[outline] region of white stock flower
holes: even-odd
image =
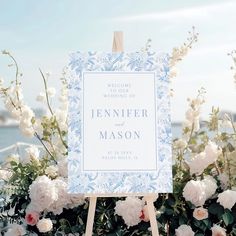
[[[115,213],[116,214],[120,216],[124,219],[125,223],[128,227],[136,225],[141,222],[140,216],[140,212],[141,212],[144,206],[143,202],[141,199],[134,197],[127,197],[124,201],[120,200],[116,202]]]
[[[201,181],[200,180],[194,181],[196,180],[190,180],[185,186],[183,190],[183,196],[185,199],[185,200],[190,202],[197,207],[200,206],[204,205],[205,202],[207,198],[205,191],[205,187]]]
[[[26,153],[25,160],[24,158],[23,163],[27,164],[28,163],[33,162],[31,161],[39,162],[39,156],[40,152],[38,148],[35,146],[33,145],[25,149]]]
[[[195,208],[193,212],[193,217],[198,220],[200,220],[207,219],[208,217],[208,210],[202,207],[197,207],[199,208]]]
[[[174,143],[174,147],[178,149],[183,149],[187,147],[187,142],[183,139],[177,139]]]
[[[0,169],[0,180],[8,181],[11,177],[12,176],[12,172],[8,171],[9,170]]]
[[[25,228],[21,225],[14,223],[15,224],[10,224],[8,230],[5,234],[5,236],[21,236],[26,234]]]
[[[33,125],[34,131],[40,136],[44,135],[43,134],[43,127],[41,123],[41,120],[39,119],[35,119],[35,121]]]
[[[46,101],[46,97],[45,93],[41,92],[40,92],[38,96],[37,94],[36,100],[40,102],[45,102]]]
[[[44,218],[44,219],[39,220],[36,226],[37,226],[38,229],[40,233],[46,233],[52,230],[53,229],[53,225],[52,221],[48,218]]]
[[[215,179],[211,176],[205,176],[203,180],[201,181],[205,188],[206,198],[208,199],[212,197],[215,193],[217,188],[217,183]]]
[[[58,167],[56,166],[50,165],[52,166],[48,166],[45,170],[45,174],[50,177],[52,178],[56,178],[58,175]]]
[[[197,120],[199,119],[200,112],[198,110],[196,111],[191,108],[189,108],[186,113],[185,115],[187,120],[191,122],[192,123],[196,122],[194,121]]]
[[[46,176],[38,176],[34,182],[30,185],[29,190],[29,196],[33,205],[38,208],[37,209],[33,209],[38,212],[42,212],[44,210],[49,208],[58,198],[57,188],[55,186],[53,181]]]
[[[178,236],[194,236],[195,234],[190,226],[186,225],[180,225],[175,231],[175,235]]]
[[[25,105],[21,108],[22,112],[22,119],[25,120],[31,120],[35,115],[31,108],[28,106]]]
[[[30,137],[30,138],[34,136],[34,130],[30,121],[26,120],[21,120],[19,126],[20,131],[21,129],[22,134],[26,136],[26,137]]]
[[[47,89],[47,93],[49,97],[54,97],[56,93],[56,89],[52,87],[51,87]]]
[[[223,228],[217,225],[215,225],[211,228],[212,234],[212,236],[226,236],[226,229]]]
[[[227,190],[223,192],[218,195],[218,200],[216,201],[220,203],[220,205],[222,205],[226,210],[226,208],[230,210],[231,210],[231,208],[235,205],[236,201],[236,191],[231,190]]]
[[[5,162],[7,163],[14,162],[19,163],[20,159],[18,154],[11,154],[11,155],[7,157]]]

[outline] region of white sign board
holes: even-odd
[[[149,58],[143,57],[146,62],[146,67],[139,71],[131,62],[132,57],[122,53],[110,54],[85,54],[77,53],[72,55],[72,59],[70,63],[73,75],[69,87],[69,101],[70,105],[69,112],[69,192],[74,193],[95,193],[105,194],[109,193],[138,194],[143,194],[161,192],[172,192],[171,158],[171,146],[168,79],[168,55],[156,55]],[[132,56],[142,56],[139,52]],[[150,62],[152,67],[148,66]]]

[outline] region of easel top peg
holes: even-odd
[[[124,50],[123,35],[123,31],[115,31],[113,37],[113,41],[112,52],[123,52]]]

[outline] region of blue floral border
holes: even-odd
[[[172,192],[172,164],[171,141],[172,141],[171,132],[170,104],[169,91],[169,82],[168,78],[169,70],[169,58],[168,54],[158,54],[154,52],[113,53],[105,53],[89,52],[85,53],[77,52],[70,55],[70,60],[69,65],[71,72],[71,78],[69,82],[69,121],[68,142],[69,146],[68,155],[68,167],[69,175],[68,177],[69,193],[80,193],[89,194],[93,193],[100,194],[115,194],[124,193],[128,194],[161,193]],[[119,71],[139,72],[152,71],[156,73],[157,87],[156,86],[157,97],[158,140],[159,170],[156,172],[142,172],[132,173],[128,172],[110,173],[103,172],[95,173],[94,172],[84,173],[80,172],[81,156],[81,128],[82,124],[81,115],[81,107],[80,100],[82,91],[81,88],[82,71]]]

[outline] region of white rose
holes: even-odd
[[[218,195],[218,200],[216,201],[220,203],[220,205],[221,205],[226,209],[227,207],[230,211],[231,209],[235,204],[236,202],[236,191],[231,190],[227,190],[223,192]]]
[[[175,235],[178,236],[194,236],[194,234],[195,234],[190,226],[186,225],[182,225],[178,227],[175,231]]]
[[[40,220],[39,220],[36,226],[37,226],[37,227],[39,231],[39,232],[44,233],[51,231],[53,229],[53,225],[51,220],[49,218],[45,218]]]
[[[221,154],[221,152],[218,148],[218,147],[215,143],[210,141],[206,146],[204,152],[205,150],[207,161],[208,159],[209,164],[211,164],[215,162],[220,154]]]
[[[29,190],[29,196],[33,205],[34,205],[38,208],[33,210],[40,212],[49,208],[53,203],[55,201],[58,199],[58,194],[54,184],[53,181],[46,176],[38,176],[35,181],[30,185]]]
[[[198,181],[190,180],[185,186],[183,190],[183,197],[184,197],[186,201],[190,201],[193,205],[198,206],[202,206],[205,202],[207,198],[205,191],[205,187],[201,181],[197,180]]]
[[[212,236],[226,236],[226,230],[223,228],[217,225],[215,225],[211,228],[212,232]]]
[[[207,199],[211,198],[215,193],[217,188],[217,184],[215,179],[211,176],[205,176],[203,180],[202,181],[203,184],[205,188],[205,191]]]
[[[57,190],[58,196],[57,200],[53,202],[48,209],[48,211],[50,211],[57,215],[61,214],[63,212],[63,208],[67,208],[66,207],[69,202],[69,194],[67,192],[67,185],[66,181],[62,178],[58,178],[54,180],[53,181],[54,185]]]
[[[202,153],[197,154],[194,158],[187,163],[189,165],[190,169],[190,173],[191,175],[195,174],[200,175],[208,165],[208,162],[206,160],[206,156],[205,152],[200,152]]]
[[[208,210],[202,207],[197,207],[199,208],[195,208],[193,212],[193,217],[198,220],[200,220],[207,219],[208,217]]]
[[[21,225],[15,224],[16,223],[9,225],[9,229],[8,230],[5,234],[5,236],[21,236],[26,234],[25,228]]]
[[[116,202],[115,213],[116,214],[120,216],[124,219],[125,223],[128,227],[136,225],[141,222],[140,216],[140,212],[141,212],[144,206],[143,202],[141,199],[134,197],[127,197],[124,201],[120,200]]]
[[[69,202],[66,207],[68,209],[73,209],[73,208],[83,204],[85,203],[85,199],[84,195],[80,194],[68,194],[68,198]]]
[[[57,177],[58,173],[58,167],[56,166],[50,165],[52,166],[48,166],[45,170],[45,174],[50,177],[53,178]]]

